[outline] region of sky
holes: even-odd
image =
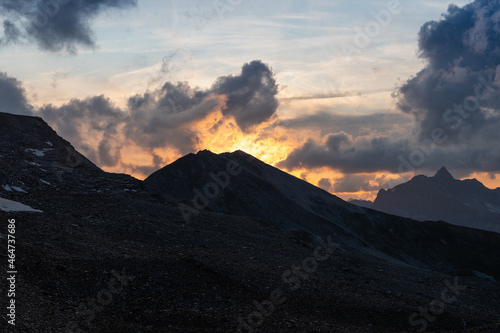
[[[205,149],[218,153],[241,149],[279,168],[343,198],[374,199],[379,189],[392,187],[418,174],[432,175],[445,165],[456,178],[476,178],[492,189],[500,186],[500,75],[500,1],[364,1],[318,0],[314,1],[176,0],[0,0],[0,111],[41,117],[81,152],[106,171],[127,173],[141,179],[183,155]]]

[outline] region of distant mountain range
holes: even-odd
[[[352,199],[352,198],[347,201],[350,203],[359,206],[367,208],[371,208],[373,204],[373,202],[368,200],[364,200]]]
[[[397,186],[388,190],[380,190],[376,199],[370,207],[376,210],[421,221],[443,221],[457,225],[498,232],[500,233],[500,188],[493,190],[486,187],[476,179],[456,180],[444,166],[432,177],[421,175],[416,176],[406,183]]]

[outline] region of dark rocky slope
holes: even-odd
[[[323,190],[268,165],[241,151],[217,155],[207,151],[202,151],[197,154],[191,154],[154,173],[144,181],[146,186],[166,198],[174,197],[183,200],[183,204],[192,209],[205,207],[212,212],[255,219],[279,226],[283,232],[299,239],[305,244],[312,245],[315,239],[314,235],[329,234],[349,250],[419,267],[451,273],[456,271],[467,272],[480,271],[500,278],[500,269],[499,262],[493,254],[500,255],[500,250],[497,245],[500,235],[471,229],[455,227],[447,224],[423,223],[370,210],[347,203]],[[234,176],[229,175],[228,167],[240,171]]]

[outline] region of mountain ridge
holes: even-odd
[[[146,187],[166,199],[176,197],[180,199],[183,205],[198,211],[207,211],[249,218],[276,225],[284,232],[310,245],[314,234],[332,234],[346,249],[379,257],[394,263],[398,262],[429,268],[433,266],[427,258],[443,251],[427,240],[424,252],[417,241],[424,233],[430,239],[435,239],[437,230],[454,229],[452,233],[461,230],[466,234],[480,232],[469,229],[455,229],[451,225],[434,223],[421,223],[350,204],[319,188],[269,165],[241,151],[217,154],[205,150],[197,153],[187,155],[157,171],[144,180]],[[215,184],[214,175],[224,171],[231,162],[236,164],[242,169],[212,195],[202,190],[211,188]],[[204,192],[206,200],[200,201]],[[198,205],[203,201],[206,205]],[[447,260],[455,261],[452,257]]]
[[[380,211],[422,221],[444,221],[457,225],[491,231],[500,232],[500,198],[498,190],[489,189],[476,179],[459,180],[454,178],[444,166],[432,177],[421,175],[415,176],[409,181],[387,190],[381,188],[371,208]]]

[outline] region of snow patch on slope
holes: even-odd
[[[28,148],[24,150],[26,151],[24,152],[29,152],[33,154],[38,157],[42,157],[46,155],[44,154],[48,151],[55,150],[52,148],[47,148],[42,150],[30,148]]]
[[[28,206],[18,202],[0,198],[0,209],[1,211],[10,212],[37,212],[42,213],[42,211],[34,209]]]
[[[33,166],[42,166],[40,164],[33,162],[27,161],[25,160],[26,163]]]
[[[45,153],[43,150],[41,150],[29,148],[24,150],[26,151],[24,152],[30,152],[34,154],[35,156],[42,157],[46,154]]]
[[[485,203],[485,204],[488,208],[488,210],[494,213],[499,213],[500,215],[500,207],[492,205]]]
[[[10,187],[18,192],[25,193],[27,193],[25,190],[20,187],[15,186],[12,186]]]

